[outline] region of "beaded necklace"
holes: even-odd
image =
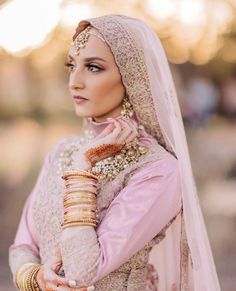
[[[117,154],[113,156],[107,158],[98,162],[92,167],[91,172],[98,177],[99,181],[106,180],[110,181],[114,179],[118,174],[126,168],[136,163],[142,155],[146,154],[149,151],[147,147],[142,146],[137,138],[129,143],[125,144],[121,151]],[[61,153],[58,162],[58,169],[57,174],[62,175],[65,171],[73,169],[73,153],[79,150],[80,147],[89,142],[93,137],[92,131],[85,131],[84,136],[77,142],[73,142],[67,145]]]

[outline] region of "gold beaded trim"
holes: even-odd
[[[92,168],[91,172],[98,177],[100,181],[104,179],[111,180],[113,180],[119,173],[120,172],[126,168],[138,162],[138,161],[140,157],[148,152],[148,148],[145,147],[140,145],[138,138],[136,138],[131,142],[126,144],[120,152],[116,155],[105,159],[96,163]]]

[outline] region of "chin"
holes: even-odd
[[[79,117],[89,117],[91,113],[89,110],[82,109],[82,108],[78,106],[79,107],[75,106],[75,114]]]
[[[84,108],[78,107],[76,105],[75,110],[75,112],[78,117],[86,118],[90,117],[91,118],[105,119],[109,117],[116,117],[120,115],[121,110],[120,109],[113,111],[115,110],[108,110],[104,112],[100,112],[91,110],[87,110]]]

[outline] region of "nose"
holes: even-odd
[[[74,90],[83,89],[85,86],[82,74],[77,70],[78,71],[74,71],[71,75],[70,73],[69,84],[69,88],[70,90]]]

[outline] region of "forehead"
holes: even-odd
[[[79,53],[80,54],[76,55],[77,50],[73,44],[69,50],[69,55],[76,59],[86,58],[90,57],[95,56],[99,57],[104,58],[109,61],[114,61],[114,58],[112,53],[109,47],[106,42],[103,41],[96,36],[92,35],[89,35],[89,37],[85,44],[85,47],[79,49]]]

